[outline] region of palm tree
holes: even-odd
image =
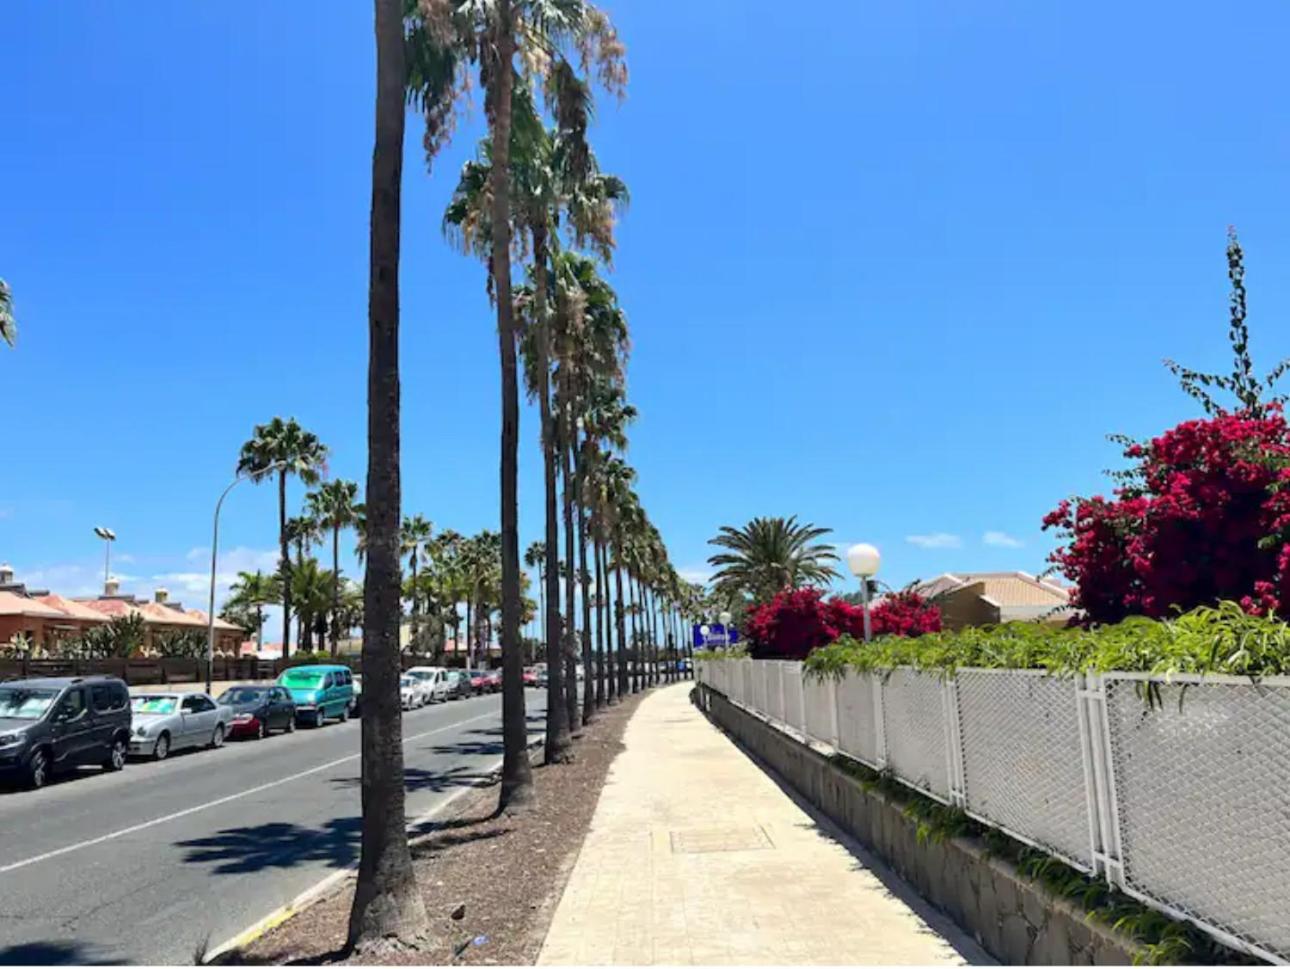
[[[620,93],[625,85],[624,49],[607,16],[584,0],[479,0],[466,4],[440,2],[418,4],[421,21],[413,29],[439,41],[439,45],[478,59],[492,151],[489,184],[491,202],[488,253],[491,293],[496,305],[502,384],[502,424],[500,437],[502,574],[501,599],[504,682],[503,710],[504,756],[500,805],[517,804],[532,797],[532,780],[526,753],[527,738],[522,680],[523,653],[519,633],[521,598],[518,528],[518,462],[519,402],[515,320],[511,276],[512,219],[511,194],[511,139],[517,32],[520,28],[520,59],[527,69],[542,72],[542,81],[562,73],[572,74],[572,59],[594,67],[603,85]],[[426,140],[431,143],[443,128],[443,111],[438,111]],[[436,90],[452,86],[451,74],[445,86],[442,80]],[[548,596],[550,612],[555,602]]]
[[[361,744],[361,784],[362,818],[360,864],[348,927],[348,944],[354,950],[409,943],[426,932],[430,924],[416,880],[407,841],[401,710],[399,690],[401,597],[399,541],[400,509],[399,279],[402,169],[405,113],[405,89],[412,76],[405,58],[405,29],[401,0],[375,0],[377,81],[370,223],[367,511],[364,532],[368,560],[364,584],[362,659],[365,681]]]
[[[256,616],[256,636],[257,650],[263,647],[263,607],[281,599],[280,577],[265,574],[258,570],[254,573],[240,572],[236,583],[231,587],[229,603],[254,609]]]
[[[330,529],[332,534],[333,567],[332,572],[333,580],[330,639],[330,652],[334,657],[338,652],[340,629],[340,594],[339,537],[341,529],[353,525],[361,507],[357,501],[358,486],[355,482],[338,479],[321,484],[317,491],[307,494],[306,501],[311,518],[324,528]]]
[[[9,286],[4,280],[0,278],[0,339],[12,348],[15,344],[17,337],[17,325],[13,309],[12,295]]]
[[[331,572],[321,567],[316,558],[308,557],[297,563],[291,573],[292,594],[301,633],[300,648],[307,652],[312,651],[315,633],[322,635],[326,627],[321,625],[332,604],[332,591],[336,580]]]
[[[718,569],[712,580],[716,590],[750,595],[755,601],[765,600],[783,588],[796,588],[802,585],[824,584],[840,576],[829,564],[838,560],[832,546],[816,540],[829,534],[831,530],[808,523],[798,524],[795,515],[788,518],[755,518],[742,528],[723,526],[709,544],[730,550],[710,556],[708,562]]]
[[[524,556],[524,563],[527,568],[536,569],[538,578],[539,606],[538,621],[541,629],[546,612],[544,579],[545,571],[545,542],[535,541],[527,549]]]
[[[418,629],[418,621],[420,610],[420,592],[417,579],[419,562],[423,548],[431,539],[433,532],[433,524],[421,514],[404,517],[400,536],[401,552],[408,556],[411,575],[411,633],[412,651],[416,652],[419,645]]]
[[[255,426],[252,438],[242,446],[236,471],[249,475],[256,484],[267,480],[272,472],[277,471],[279,499],[279,532],[280,560],[283,577],[283,634],[282,655],[285,660],[289,655],[291,604],[290,562],[288,551],[286,480],[293,474],[310,487],[318,481],[329,451],[315,435],[304,430],[293,417],[286,420],[276,416],[266,424]]]

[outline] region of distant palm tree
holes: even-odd
[[[279,497],[279,537],[281,568],[283,572],[283,636],[282,653],[284,660],[289,654],[292,587],[289,577],[291,569],[288,548],[286,484],[288,477],[294,475],[307,485],[315,485],[323,471],[328,451],[315,435],[304,430],[294,418],[284,420],[276,415],[269,423],[255,426],[252,438],[243,445],[238,461],[237,472],[249,474],[256,483],[266,480],[271,473],[277,472]]]
[[[539,606],[538,621],[541,632],[540,638],[543,642],[544,654],[545,652],[545,629],[543,625],[546,613],[544,580],[545,574],[545,543],[541,541],[534,541],[527,549],[524,556],[524,563],[526,567],[536,569],[538,577]]]
[[[339,537],[341,529],[353,525],[361,508],[357,501],[358,486],[355,482],[337,479],[322,484],[317,491],[308,494],[306,500],[310,515],[320,526],[331,530],[332,536],[333,565],[332,574],[333,581],[330,637],[330,652],[334,657],[338,652],[340,629],[340,616],[341,582],[339,560]]]
[[[796,516],[767,518],[756,517],[740,529],[725,525],[708,544],[730,550],[710,556],[709,563],[718,570],[711,581],[718,590],[746,594],[759,601],[769,598],[782,589],[826,583],[840,576],[829,564],[838,560],[832,545],[817,541],[831,531],[808,523],[798,524]]]
[[[414,653],[419,645],[418,632],[421,594],[418,582],[418,568],[422,550],[431,539],[433,532],[433,524],[421,514],[404,517],[400,533],[400,552],[408,556],[411,576],[411,639]]]
[[[279,600],[281,596],[280,580],[277,576],[265,574],[258,570],[253,573],[240,571],[238,580],[230,589],[230,603],[247,607],[255,610],[256,618],[256,638],[257,650],[263,647],[263,607]]]
[[[17,337],[17,325],[13,310],[12,296],[9,286],[4,280],[0,278],[0,339],[11,347],[15,344]]]

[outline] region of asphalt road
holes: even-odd
[[[359,724],[352,721],[254,741],[230,742],[221,749],[177,753],[164,762],[134,763],[115,775],[89,769],[38,791],[0,790],[0,964],[192,964],[198,947],[219,945],[359,856]],[[405,761],[409,819],[428,814],[456,792],[485,776],[501,760],[500,694],[432,705],[404,715]],[[529,689],[525,697],[533,736],[541,735],[545,692]]]

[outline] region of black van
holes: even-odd
[[[0,773],[17,775],[33,788],[43,787],[55,770],[96,764],[109,771],[122,770],[128,751],[132,715],[128,689],[122,680],[105,676],[33,679],[0,682]]]

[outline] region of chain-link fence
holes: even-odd
[[[1153,677],[1127,673],[1058,677],[1038,671],[962,669],[946,675],[902,669],[822,680],[803,674],[800,664],[743,659],[701,665],[699,680],[753,711],[831,747],[922,792],[1043,850],[1175,917],[1191,920],[1226,944],[1273,962],[1290,964],[1290,676],[1256,682],[1232,677]]]

